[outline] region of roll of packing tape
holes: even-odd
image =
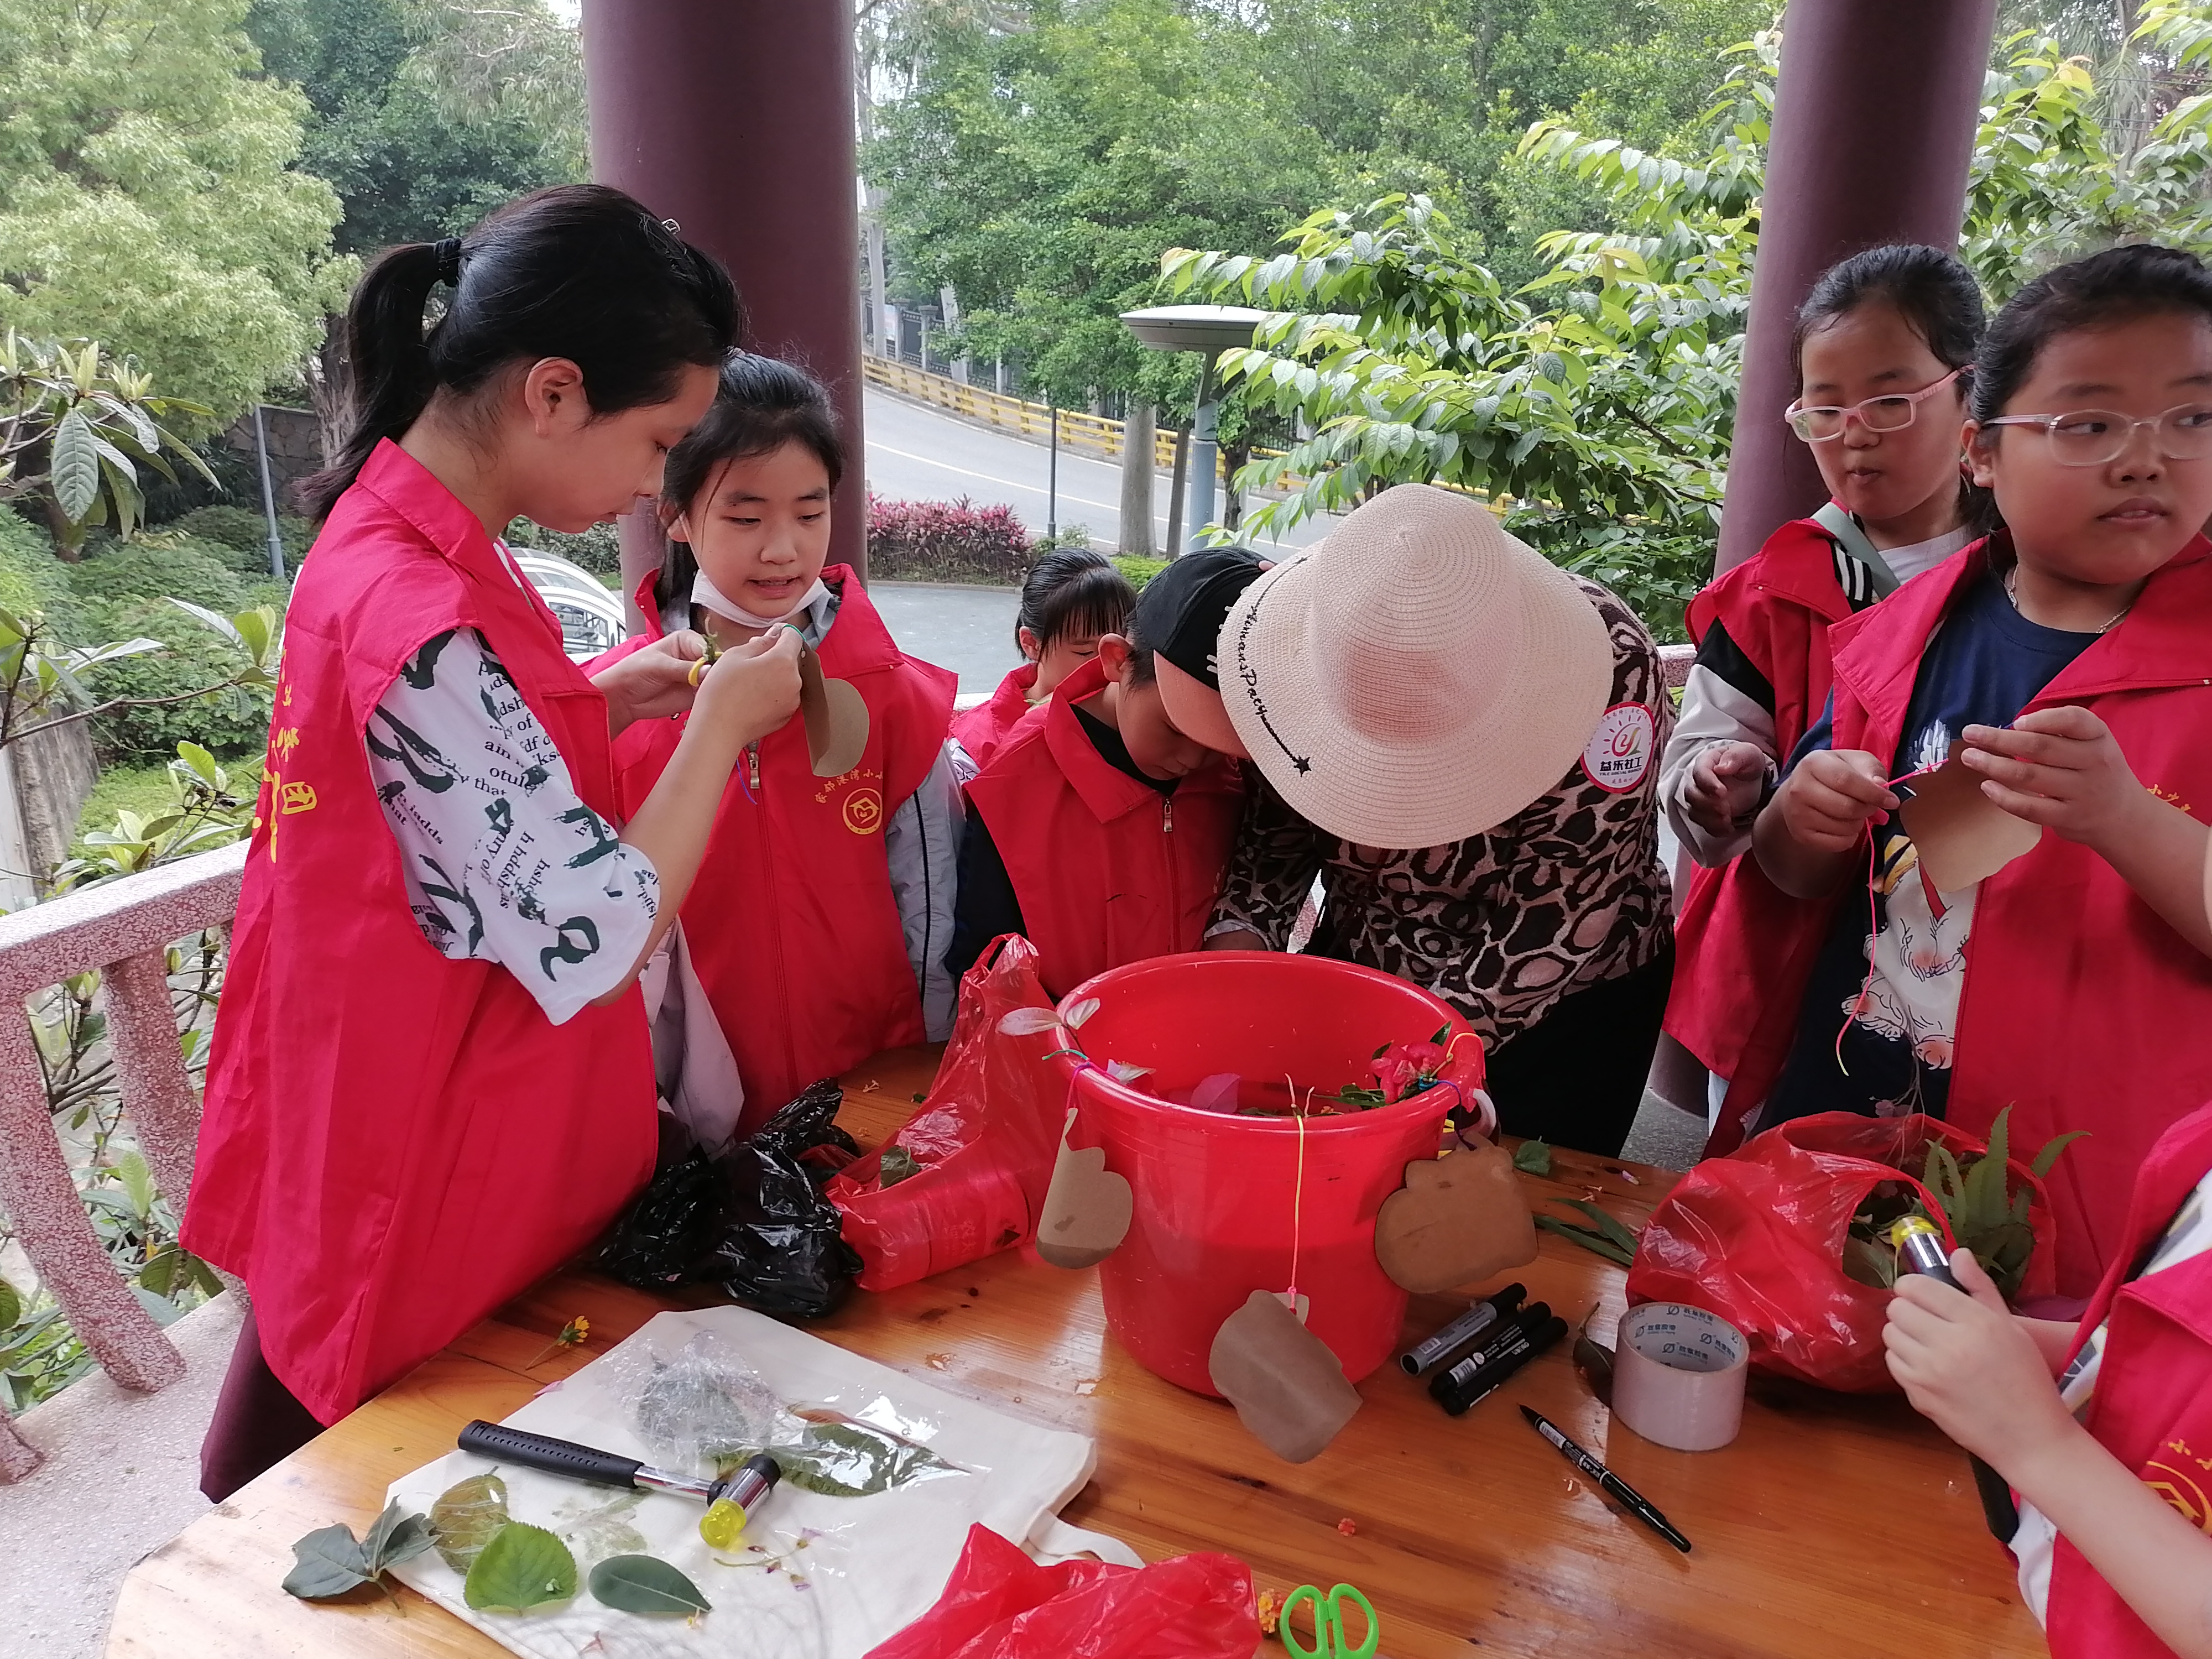
[[[1613,1413],[1638,1434],[1660,1445],[1687,1451],[1714,1449],[1730,1443],[1739,1431],[1747,1376],[1748,1342],[1729,1322],[1702,1309],[1678,1304],[1649,1304],[1630,1309],[1623,1315],[1618,1329],[1611,1404]]]

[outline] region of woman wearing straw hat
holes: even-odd
[[[1257,575],[1229,605],[1205,655],[1177,646],[1207,633],[1212,616],[1158,620],[1150,634],[1167,714],[1189,737],[1253,760],[1263,781],[1248,808],[1207,947],[1284,948],[1317,875],[1326,894],[1310,950],[1375,966],[1423,985],[1461,1009],[1490,1047],[1488,1085],[1507,1132],[1616,1156],[1636,1115],[1671,982],[1674,940],[1657,846],[1656,757],[1673,720],[1657,648],[1632,611],[1603,587],[1567,574],[1510,536],[1471,498],[1418,483],[1392,488],[1359,507],[1320,547]]]

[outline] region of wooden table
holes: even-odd
[[[1099,1443],[1097,1476],[1065,1510],[1068,1520],[1122,1537],[1149,1559],[1206,1548],[1241,1555],[1263,1589],[1352,1581],[1374,1600],[1389,1659],[1462,1656],[1695,1656],[1697,1659],[1983,1659],[2045,1651],[2002,1553],[1984,1528],[1965,1457],[1896,1398],[1852,1399],[1757,1380],[1735,1443],[1702,1455],[1668,1452],[1613,1425],[1572,1370],[1563,1344],[1462,1419],[1450,1419],[1394,1366],[1361,1384],[1367,1405],[1323,1455],[1303,1467],[1279,1462],[1243,1432],[1228,1406],[1181,1391],[1136,1366],[1105,1333],[1095,1273],[1065,1273],[1014,1250],[888,1294],[857,1294],[816,1333],[874,1359]],[[408,1590],[307,1605],[281,1593],[293,1540],[334,1520],[364,1528],[392,1480],[449,1450],[465,1421],[507,1416],[542,1387],[629,1335],[667,1302],[574,1271],[550,1279],[190,1528],[129,1575],[110,1629],[110,1659],[268,1659],[301,1654],[349,1659],[489,1659],[501,1649]],[[1609,1506],[1521,1420],[1519,1401],[1544,1411],[1668,1513],[1697,1546],[1686,1558]],[[1547,1233],[1538,1260],[1513,1275],[1575,1322],[1595,1305],[1601,1333],[1621,1308],[1621,1272]],[[933,1073],[933,1049],[884,1054],[849,1076],[842,1123],[869,1144],[902,1122]],[[1592,1196],[1635,1226],[1674,1177],[1562,1152],[1530,1196]],[[1406,1328],[1415,1337],[1444,1322],[1465,1298],[1414,1297]],[[588,1349],[534,1363],[564,1321],[590,1316]]]

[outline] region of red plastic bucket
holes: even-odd
[[[1182,1387],[1212,1395],[1207,1356],[1218,1326],[1256,1289],[1280,1291],[1290,1285],[1301,1120],[1192,1108],[1143,1091],[1183,1095],[1216,1074],[1238,1073],[1244,1102],[1283,1103],[1290,1084],[1328,1096],[1347,1085],[1372,1086],[1369,1066],[1378,1047],[1468,1029],[1450,1006],[1413,984],[1370,969],[1314,957],[1225,951],[1157,957],[1109,970],[1074,988],[1060,1004],[1062,1014],[1094,998],[1098,1006],[1071,1035],[1097,1068],[1114,1061],[1152,1068],[1133,1088],[1069,1058],[1080,1112],[1073,1144],[1104,1147],[1106,1167],[1130,1182],[1133,1215],[1127,1237],[1100,1268],[1107,1322],[1119,1340],[1146,1367]],[[1373,1249],[1374,1218],[1412,1160],[1433,1156],[1455,1091],[1441,1088],[1368,1111],[1304,1119],[1304,1183],[1298,1206],[1297,1290],[1310,1301],[1308,1324],[1356,1382],[1382,1364],[1399,1337],[1407,1297],[1379,1267]]]

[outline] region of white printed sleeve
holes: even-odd
[[[578,797],[564,759],[479,634],[456,629],[427,641],[384,692],[364,734],[371,775],[402,856],[410,905],[425,939],[447,958],[498,962],[518,978],[556,1025],[624,981],[650,935],[659,902],[658,876],[645,854],[620,842],[612,826]]]

